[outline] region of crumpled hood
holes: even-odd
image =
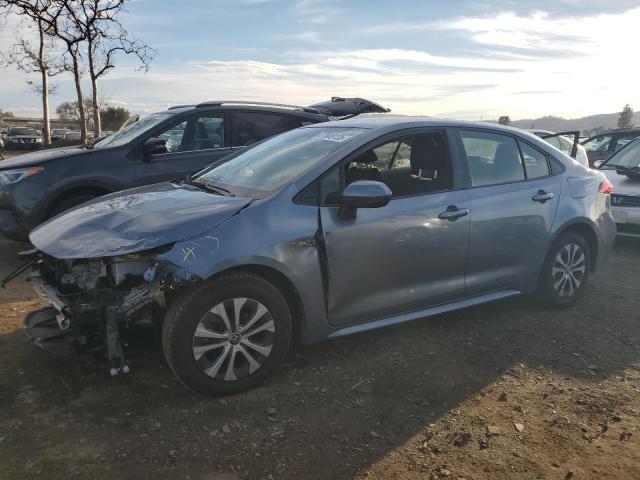
[[[63,147],[51,149],[45,149],[21,155],[14,158],[2,160],[0,163],[0,170],[5,170],[35,166],[40,165],[46,162],[60,158],[80,155],[85,154],[90,154],[93,150],[81,148],[77,146],[70,147]]]
[[[65,259],[108,257],[150,249],[203,234],[220,224],[251,203],[252,199],[216,195],[186,184],[177,184],[166,182],[107,195],[57,216],[33,230],[30,235],[31,242],[38,249],[56,258]]]

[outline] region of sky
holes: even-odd
[[[119,57],[116,69],[101,81],[102,98],[114,106],[122,105],[137,113],[155,112],[171,105],[221,99],[267,101],[307,105],[336,96],[357,96],[372,99],[392,109],[393,113],[436,116],[471,120],[494,119],[503,114],[515,119],[553,115],[575,118],[592,114],[620,111],[625,104],[640,108],[640,64],[637,60],[640,7],[639,0],[468,1],[384,0],[130,0],[120,19],[129,32],[158,51],[149,73],[140,72],[131,58]],[[38,78],[10,68],[0,69],[0,108],[20,115],[37,116],[41,111],[39,98],[25,84]],[[11,48],[17,35],[29,36],[26,26],[14,18],[4,19],[0,33],[0,52]],[[57,92],[51,99],[52,107],[75,98],[71,76],[56,76]],[[85,92],[91,93],[85,79]]]

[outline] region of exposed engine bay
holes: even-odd
[[[164,247],[137,253],[96,259],[59,260],[41,252],[31,252],[32,280],[35,291],[51,304],[51,308],[34,313],[25,320],[26,331],[34,342],[46,348],[49,342],[58,343],[62,340],[71,344],[76,351],[93,352],[103,352],[109,360],[111,375],[129,372],[129,367],[125,358],[121,332],[134,324],[143,324],[157,327],[156,321],[161,318],[167,303],[167,296],[173,295],[186,281],[183,276],[176,275],[176,267],[167,262],[158,260],[157,255],[168,249]]]

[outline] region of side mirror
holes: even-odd
[[[154,137],[150,138],[144,143],[143,148],[144,160],[149,161],[152,155],[167,153],[166,140],[161,138]]]
[[[386,206],[392,198],[392,193],[388,186],[382,182],[365,180],[360,180],[349,184],[343,191],[341,195],[341,206],[338,214],[339,218],[345,220],[355,218],[357,209],[360,208],[378,208]]]

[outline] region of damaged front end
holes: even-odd
[[[143,324],[158,328],[157,319],[161,318],[169,296],[186,283],[196,281],[197,277],[157,257],[170,249],[170,245],[150,250],[104,258],[63,260],[54,258],[42,252],[32,252],[32,283],[37,294],[51,304],[50,308],[31,313],[25,320],[25,332],[35,343],[43,347],[59,347],[63,344],[72,346],[77,352],[104,352],[110,363],[110,374],[115,375],[129,370],[123,349],[122,331],[135,324]]]

